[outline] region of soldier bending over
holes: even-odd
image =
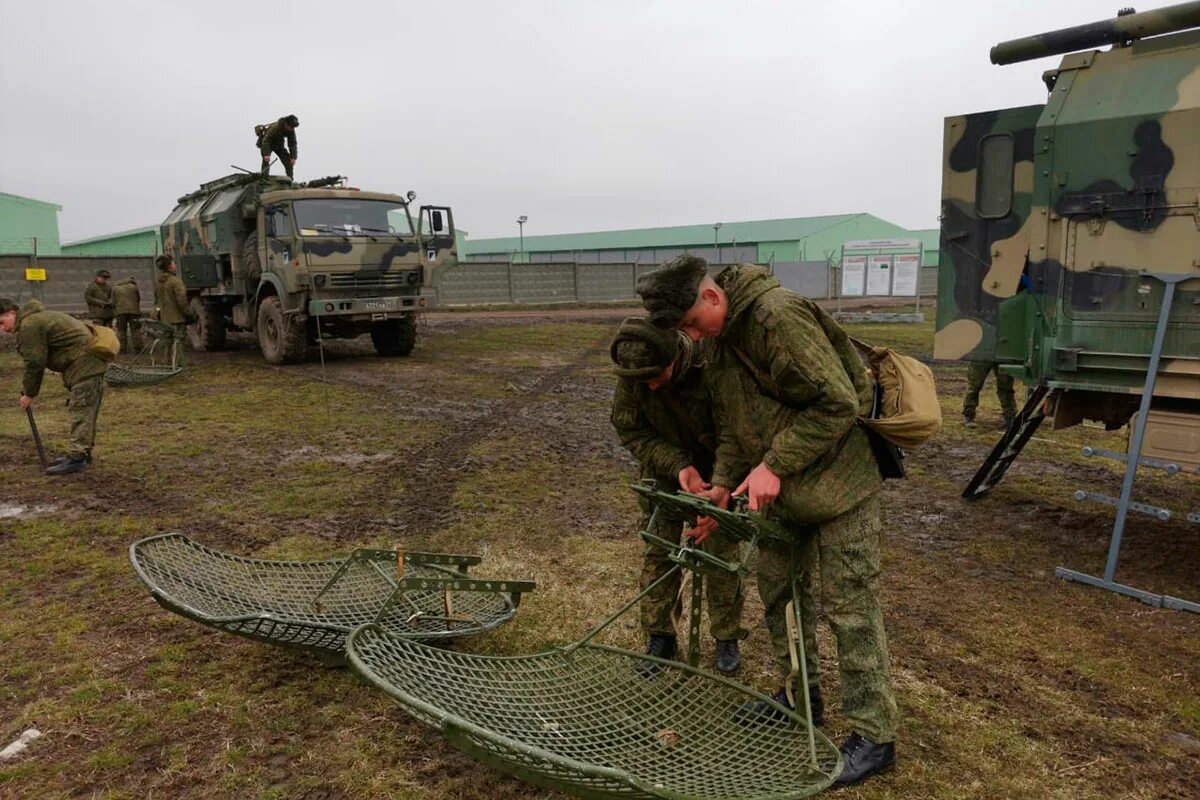
[[[289,178],[294,178],[294,166],[298,156],[297,138],[295,131],[299,123],[295,114],[279,118],[276,122],[263,126],[256,126],[257,142],[262,158],[261,174],[265,176],[269,174],[271,154],[275,154],[283,165]]]
[[[69,454],[58,459],[46,470],[47,474],[60,475],[82,471],[91,462],[98,416],[105,388],[104,377],[108,364],[104,359],[87,351],[94,337],[85,323],[63,313],[46,310],[41,302],[32,300],[19,309],[14,302],[6,298],[0,298],[0,331],[16,335],[18,351],[25,363],[25,368],[20,406],[27,410],[39,393],[46,368],[61,373],[64,386],[69,391],[68,410],[71,426]]]
[[[785,670],[790,667],[785,611],[793,578],[811,571],[818,552],[823,606],[836,639],[845,713],[854,730],[841,747],[845,767],[836,782],[846,786],[893,766],[897,709],[891,686],[889,660],[879,593],[881,520],[878,496],[882,478],[866,435],[855,422],[860,412],[869,408],[872,391],[862,362],[843,330],[813,302],[783,288],[764,268],[739,263],[710,278],[703,258],[679,256],[641,280],[638,291],[656,326],[682,329],[692,340],[715,339],[718,347],[704,375],[714,402],[719,442],[708,498],[724,506],[732,495],[747,494],[751,510],[769,509],[772,516],[796,532],[795,547],[765,541],[759,548],[758,582],[775,655]]]

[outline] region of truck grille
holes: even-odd
[[[328,288],[359,292],[377,292],[387,290],[398,290],[415,288],[420,284],[420,269],[394,272],[364,272],[345,274],[330,274]]]

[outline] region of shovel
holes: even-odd
[[[44,469],[48,468],[48,464],[45,451],[40,437],[34,417],[32,407],[26,407],[26,411],[30,427],[42,467]]]

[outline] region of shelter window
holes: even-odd
[[[1006,217],[1011,211],[1013,195],[1013,166],[1014,148],[1012,135],[1005,133],[988,135],[980,142],[977,207],[979,216],[985,219],[996,219]]]

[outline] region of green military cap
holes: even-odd
[[[618,376],[641,380],[648,380],[656,377],[675,361],[679,353],[679,335],[674,331],[657,327],[644,318],[631,317],[624,320],[610,346],[610,355],[616,367],[613,372]]]
[[[664,263],[655,271],[644,276],[638,281],[637,290],[653,324],[662,328],[672,328],[678,325],[697,299],[699,286],[707,273],[707,262],[701,257],[684,254],[671,259]]]
[[[12,299],[5,297],[0,297],[0,314],[4,314],[18,309],[17,304]]]
[[[111,273],[105,269],[101,269],[96,272],[96,277],[111,278]]]

